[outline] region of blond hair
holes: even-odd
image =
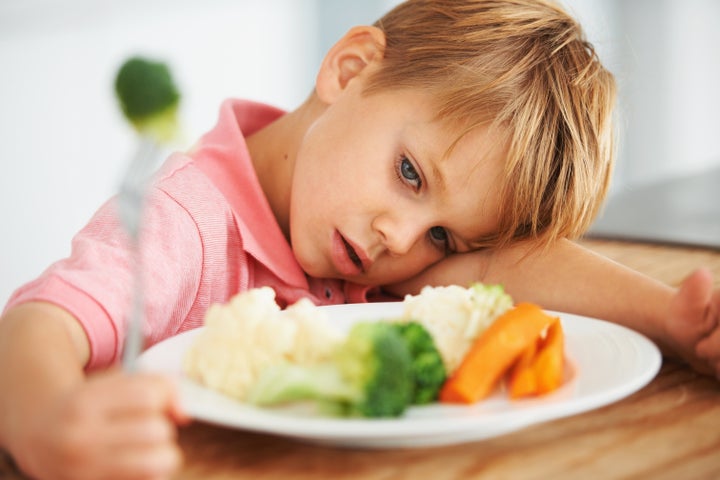
[[[544,246],[562,237],[574,238],[585,232],[597,214],[606,195],[614,159],[614,135],[612,117],[616,94],[614,78],[601,64],[591,44],[586,41],[580,25],[555,3],[539,0],[408,0],[394,8],[374,24],[387,36],[381,68],[369,80],[367,92],[390,88],[426,88],[437,100],[438,117],[464,125],[463,133],[481,125],[500,127],[509,134],[509,149],[506,164],[498,232],[477,241],[479,246],[501,246],[520,239],[539,239]]]

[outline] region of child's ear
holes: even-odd
[[[327,103],[333,103],[339,94],[343,92],[349,82],[363,71],[369,65],[382,59],[385,46],[385,35],[379,28],[370,26],[358,26],[351,29],[332,47],[326,55],[320,67],[316,80],[316,92],[320,99]]]

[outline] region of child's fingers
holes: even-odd
[[[720,358],[720,329],[716,329],[715,331],[698,342],[696,348],[696,354],[700,357],[709,361]]]
[[[688,305],[694,305],[707,304],[713,292],[712,289],[713,282],[712,273],[706,268],[698,268],[684,279],[680,287],[680,295],[686,298]]]
[[[177,390],[177,384],[171,379],[163,375],[146,373],[144,374],[135,374],[131,375],[131,381],[129,394],[136,395],[133,402],[125,404],[126,409],[135,408],[138,412],[147,411],[157,411],[161,410],[168,415],[176,424],[181,425],[189,423],[190,419],[182,408]]]
[[[175,414],[181,413],[174,383],[162,375],[140,373],[131,375],[121,372],[116,372],[107,376],[102,377],[88,385],[87,396],[102,404],[103,408],[117,415],[134,415],[157,412],[171,412]]]
[[[138,438],[137,433],[149,433],[140,429],[132,431],[118,431],[105,424],[100,428],[94,428],[94,436],[87,432],[80,434],[60,435],[57,443],[50,440],[50,444],[35,445],[42,453],[36,466],[33,462],[22,467],[31,467],[30,471],[39,478],[66,478],[76,480],[95,480],[101,478],[107,480],[127,480],[132,479],[143,480],[168,479],[182,465],[182,455],[178,445],[174,441],[161,438],[168,436],[166,428],[154,429],[148,434],[160,441],[150,442],[150,438]],[[135,438],[135,442],[129,441],[128,436]],[[121,439],[115,438],[119,434]]]
[[[712,293],[711,300],[705,313],[707,317],[707,321],[711,326],[711,331],[697,343],[695,350],[696,355],[706,361],[714,371],[715,376],[720,379],[720,288]]]
[[[179,448],[169,444],[165,444],[149,447],[118,449],[109,456],[106,470],[112,473],[112,478],[127,480],[145,480],[166,479],[179,469],[182,463],[182,454]]]
[[[675,310],[674,314],[682,318],[702,319],[694,324],[703,333],[709,333],[716,325],[716,318],[714,319],[709,310],[713,301],[714,294],[713,289],[713,277],[711,272],[705,268],[700,268],[685,278],[680,287],[678,294],[678,300],[674,306]]]
[[[144,415],[135,417],[126,417],[108,426],[105,434],[110,448],[133,446],[149,446],[167,443],[173,443],[177,437],[177,430],[167,417],[157,415],[151,416]]]
[[[180,397],[177,391],[177,385],[173,383],[173,389],[174,395],[172,400],[167,411],[167,413],[176,425],[182,426],[187,425],[191,422],[191,418],[186,412],[182,406]]]
[[[720,326],[720,289],[716,289],[713,293],[709,309],[708,314],[714,322],[714,329],[717,330]]]
[[[712,368],[715,375],[720,379],[720,326],[718,324],[712,332],[697,343],[695,350],[696,355],[700,358]]]
[[[173,383],[166,378],[147,374],[128,375],[118,370],[92,376],[78,389],[71,391],[31,427],[26,442],[28,454],[21,458],[22,468],[39,478],[71,478],[75,480],[108,479],[152,479],[167,478],[179,466],[181,457],[176,441],[176,428],[173,423],[182,415]]]

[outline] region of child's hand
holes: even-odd
[[[664,325],[667,338],[668,346],[700,372],[720,377],[720,289],[713,291],[713,280],[712,275],[707,269],[699,269],[685,279],[671,302],[669,314]]]
[[[181,452],[176,443],[176,424],[187,421],[178,406],[174,386],[166,378],[145,374],[130,375],[116,371],[91,377],[77,389],[65,397],[57,406],[31,425],[25,425],[26,435],[15,454],[19,468],[40,480],[127,479],[166,479],[181,465]]]

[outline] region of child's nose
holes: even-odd
[[[419,237],[426,229],[416,220],[410,215],[406,215],[401,218],[392,218],[389,216],[383,216],[377,217],[374,223],[375,230],[379,233],[386,248],[391,255],[398,256],[407,254],[412,247],[417,241]]]

